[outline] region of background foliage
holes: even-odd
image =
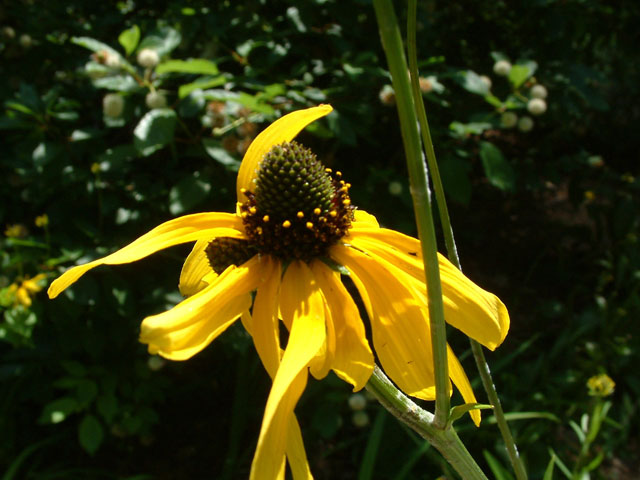
[[[398,125],[372,8],[367,0],[203,2],[40,2],[27,0],[0,5],[0,85],[2,146],[0,161],[0,221],[4,234],[0,242],[0,465],[5,479],[100,478],[246,478],[269,385],[246,333],[235,327],[189,363],[171,363],[149,356],[137,340],[140,319],[180,302],[176,279],[188,247],[172,249],[132,266],[97,269],[54,302],[39,291],[64,268],[111,252],[163,221],[188,212],[233,210],[235,171],[250,140],[267,123],[293,109],[328,101],[337,111],[300,135],[329,166],[339,167],[351,181],[354,202],[378,216],[384,225],[413,234],[414,228]],[[634,478],[638,471],[639,324],[640,300],[638,125],[640,115],[637,34],[640,5],[634,2],[540,0],[533,2],[421,2],[419,9],[419,58],[425,99],[465,272],[482,286],[499,294],[511,310],[512,330],[504,346],[488,356],[506,411],[525,412],[511,423],[532,478],[567,477]],[[297,409],[316,478],[430,478],[449,472],[433,451],[374,404],[351,401],[347,385],[333,378],[310,384]],[[478,431],[465,418],[457,424],[466,443],[495,478],[510,478],[497,431],[490,418]],[[589,394],[587,379],[605,372],[616,382],[615,393],[606,400]],[[535,84],[547,87],[546,112],[534,116],[529,105]],[[471,374],[474,369],[465,339],[451,331],[452,342]],[[500,59],[513,64],[506,76],[493,72]],[[156,60],[138,56],[145,48],[159,54]]]

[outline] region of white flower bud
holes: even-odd
[[[20,45],[24,48],[29,48],[32,44],[32,38],[27,34],[24,34],[20,35],[19,40]]]
[[[538,98],[534,98],[530,100],[527,105],[527,108],[530,113],[534,115],[542,115],[547,109],[547,105],[544,99]]]
[[[145,100],[147,107],[151,109],[162,108],[166,107],[167,103],[166,98],[163,94],[157,91],[151,91],[146,94]]]
[[[355,411],[359,411],[365,409],[367,404],[367,401],[364,395],[360,393],[355,393],[350,396],[348,400],[348,404],[351,409]]]
[[[104,115],[112,118],[116,118],[120,117],[123,111],[124,107],[124,99],[119,95],[114,93],[106,94],[103,100],[103,111]]]
[[[6,26],[2,28],[2,34],[5,38],[10,39],[16,38],[15,37],[16,33],[14,29],[13,28],[9,26]]]
[[[501,120],[501,124],[506,128],[511,128],[515,127],[518,122],[518,117],[516,113],[509,111],[502,113]]]
[[[379,98],[382,104],[386,106],[395,106],[395,93],[391,85],[386,85],[379,91]]]
[[[157,371],[161,369],[165,366],[166,362],[162,357],[155,355],[154,356],[150,356],[147,361],[147,365],[149,369],[153,371]]]
[[[479,78],[481,82],[485,85],[488,90],[490,90],[492,86],[492,82],[490,78],[489,77],[485,75],[481,75]]]
[[[505,76],[509,75],[509,73],[512,67],[511,63],[505,60],[500,60],[495,63],[493,67],[493,71],[498,75],[501,76]]]
[[[148,48],[144,48],[138,53],[137,57],[137,61],[140,66],[147,68],[153,68],[158,64],[160,59],[158,54],[155,50]]]
[[[115,69],[120,68],[121,64],[120,60],[118,56],[107,52],[104,59],[104,64],[109,67]]]
[[[388,186],[388,190],[391,195],[398,196],[402,193],[403,189],[403,187],[401,183],[397,181],[391,181]]]
[[[353,425],[359,428],[362,428],[367,426],[370,422],[369,415],[364,411],[357,411],[353,413],[352,417],[352,421]]]
[[[531,89],[530,93],[533,98],[544,99],[547,97],[548,93],[546,87],[540,84],[535,84]]]
[[[518,122],[518,129],[523,132],[528,132],[532,130],[534,126],[534,122],[532,118],[527,116],[520,118]]]

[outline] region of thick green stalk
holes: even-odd
[[[434,415],[422,409],[396,388],[380,369],[376,367],[366,387],[369,392],[374,395],[387,410],[397,418],[415,431],[437,449],[460,475],[463,480],[487,480],[487,478],[474,460],[453,429],[442,430],[433,426]]]
[[[462,270],[455,242],[443,188],[440,176],[428,122],[419,84],[419,75],[417,66],[416,23],[417,0],[409,0],[408,17],[407,42],[412,88],[414,94],[416,111],[420,124],[423,142],[425,147],[428,165],[433,183],[447,250],[449,258],[456,267]],[[527,474],[519,454],[514,440],[507,422],[481,346],[476,340],[470,339],[473,355],[485,390],[490,402],[494,408],[494,414],[500,431],[506,446],[511,463],[518,480],[527,480]]]
[[[436,394],[436,405],[433,425],[440,430],[446,427],[450,404],[449,395],[449,380],[446,343],[446,333],[438,258],[434,224],[432,214],[427,168],[423,158],[407,67],[401,36],[393,7],[390,0],[373,0],[382,43],[391,74],[400,120],[402,136],[407,160],[412,196],[418,232],[421,243],[426,278],[428,287],[427,291],[434,362]]]

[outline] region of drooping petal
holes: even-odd
[[[265,277],[260,257],[256,256],[239,267],[231,266],[211,284],[196,294],[186,299],[169,311],[145,318],[141,327],[140,341],[149,345],[149,351],[173,360],[186,360],[203,349],[249,308],[251,304],[250,292],[256,289]]]
[[[332,367],[332,366],[336,352],[336,331],[330,311],[325,298],[324,305],[324,316],[326,328],[326,339],[323,345],[309,364],[309,370],[313,377],[319,380],[327,376]]]
[[[416,297],[412,289],[374,258],[342,245],[336,245],[330,249],[330,256],[351,271],[351,277],[360,293],[368,295],[372,306],[371,319],[374,347],[385,371],[404,392],[415,397],[430,400],[434,398],[434,371],[430,332],[424,303]]]
[[[466,404],[467,403],[477,403],[477,401],[467,376],[462,366],[457,358],[451,348],[447,344],[447,349],[448,367],[449,375],[456,387],[460,392]],[[481,414],[480,410],[471,410],[469,413],[475,425],[479,427],[481,419]]]
[[[279,326],[278,313],[279,291],[281,279],[281,267],[280,262],[274,260],[269,256],[265,256],[265,281],[258,289],[254,302],[253,315],[244,314],[242,318],[243,322],[252,336],[256,349],[265,368],[273,380],[280,364],[281,352],[279,338]],[[291,414],[291,418],[288,429],[286,444],[286,454],[295,480],[312,478],[308,464],[301,433],[295,414]]]
[[[206,256],[205,249],[211,240],[210,238],[197,241],[184,263],[180,274],[179,287],[180,293],[185,297],[193,295],[207,286],[207,283],[203,281],[204,277],[213,271]]]
[[[251,479],[270,479],[275,477],[285,450],[285,441],[295,405],[306,384],[307,376],[307,367],[326,340],[323,298],[310,270],[303,261],[293,261],[288,267],[281,284],[280,295],[281,310],[291,326],[288,343],[275,377],[266,407],[257,448],[252,464]]]
[[[103,264],[111,265],[134,262],[165,248],[175,245],[205,239],[212,239],[220,236],[239,238],[244,238],[243,224],[240,218],[232,214],[213,212],[203,213],[183,216],[163,223],[125,247],[107,256],[89,263],[71,268],[65,272],[50,285],[48,292],[49,298],[54,298],[89,270]]]
[[[374,369],[374,358],[367,340],[363,323],[355,303],[340,280],[340,275],[332,270],[320,261],[311,262],[311,268],[324,296],[331,313],[336,332],[335,333],[336,340],[335,353],[331,367],[340,378],[354,386],[354,392],[364,387]]]
[[[275,121],[259,134],[252,142],[244,156],[237,177],[237,193],[238,203],[246,200],[240,189],[253,190],[253,183],[258,167],[264,156],[275,145],[293,140],[301,130],[314,121],[329,114],[333,110],[330,105],[319,105],[319,106],[292,112]]]
[[[439,254],[438,255],[445,313],[445,321],[492,350],[501,344],[509,330],[509,316],[505,306],[497,296],[480,288],[470,280],[445,257]],[[416,292],[426,299],[426,289],[424,283],[424,269],[421,257],[419,241],[394,231],[383,229],[362,229],[353,231],[350,240],[352,245],[392,265],[391,269],[401,270],[418,282],[413,282]]]

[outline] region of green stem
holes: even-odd
[[[453,429],[442,430],[433,426],[434,415],[427,411],[422,409],[396,388],[381,370],[376,366],[372,375],[366,387],[389,412],[412,429],[437,449],[460,475],[465,480],[487,480],[487,478],[474,460]]]
[[[392,79],[400,121],[403,141],[407,160],[414,209],[421,246],[427,283],[427,291],[435,375],[436,397],[435,415],[433,419],[434,427],[442,430],[446,428],[450,405],[449,392],[449,380],[446,341],[446,332],[435,230],[432,214],[427,168],[422,156],[422,152],[405,56],[401,36],[391,0],[374,0],[374,6],[382,42]]]
[[[447,250],[449,258],[458,269],[462,270],[456,246],[445,197],[429,127],[424,104],[420,91],[417,64],[416,31],[416,16],[417,4],[416,0],[409,0],[408,17],[407,43],[412,85],[417,113],[420,124],[423,141],[425,147],[428,165],[433,183]],[[518,480],[527,480],[527,474],[519,454],[514,440],[507,422],[481,346],[476,340],[470,339],[473,355],[485,390],[490,402],[494,408],[494,414],[500,431],[506,446],[511,463]]]

